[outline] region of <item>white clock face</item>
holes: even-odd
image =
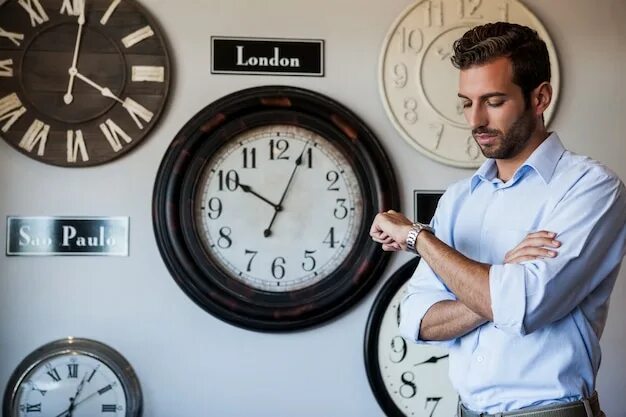
[[[395,22],[388,34],[381,54],[379,80],[381,97],[387,113],[395,128],[405,140],[428,157],[446,164],[461,167],[477,167],[485,160],[464,119],[462,106],[457,96],[459,72],[450,62],[453,42],[474,26],[496,21],[508,21],[528,26],[536,30],[547,45],[551,63],[553,93],[552,104],[545,113],[546,123],[550,121],[557,103],[559,88],[559,66],[555,49],[547,31],[535,15],[517,0],[421,0],[407,8]]]
[[[198,186],[195,211],[196,226],[207,252],[229,275],[254,288],[274,292],[294,291],[315,284],[333,272],[347,257],[358,235],[363,219],[362,193],[354,170],[342,152],[328,140],[311,130],[287,124],[273,124],[248,130],[232,139],[215,153],[206,165]]]
[[[384,314],[380,327],[378,341],[378,360],[381,378],[390,397],[396,406],[405,416],[426,417],[454,417],[457,411],[458,395],[451,385],[448,376],[448,350],[436,346],[418,345],[405,341],[399,334],[399,318],[398,307],[407,290],[406,282],[393,297]]]
[[[25,375],[19,387],[14,403],[13,416],[26,417],[38,416],[45,417],[57,417],[61,416],[84,417],[101,416],[105,417],[126,416],[126,398],[123,387],[115,373],[105,364],[92,356],[76,353],[67,353],[51,357],[39,363]]]

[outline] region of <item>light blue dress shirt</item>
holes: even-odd
[[[452,184],[441,199],[432,222],[438,238],[471,259],[491,265],[489,279],[493,320],[461,337],[445,342],[449,350],[449,375],[464,404],[473,411],[495,413],[576,400],[592,395],[601,358],[599,340],[606,322],[610,295],[626,250],[626,189],[618,177],[607,168],[592,159],[566,151],[557,135],[552,133],[506,183],[498,180],[495,160],[487,160],[471,178]],[[400,331],[405,338],[420,343],[442,343],[419,340],[419,329],[422,318],[432,305],[443,300],[456,300],[455,296],[425,262],[421,262],[410,281],[408,294],[402,303]],[[504,264],[505,253],[521,242],[528,233],[540,230],[554,231],[562,244],[557,257],[533,260],[517,264]]]

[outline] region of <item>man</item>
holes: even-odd
[[[542,115],[551,102],[550,67],[546,44],[530,28],[508,23],[495,23],[473,28],[454,43],[453,64],[460,69],[459,96],[474,138],[488,160],[471,177],[450,186],[439,202],[431,227],[414,223],[393,210],[376,215],[369,235],[387,251],[412,250],[423,258],[410,282],[409,291],[401,306],[401,334],[416,343],[446,343],[450,353],[450,377],[461,398],[460,417],[476,416],[591,417],[602,416],[595,391],[595,381],[601,358],[599,342],[606,321],[610,295],[626,250],[626,190],[615,174],[597,162],[565,150],[556,133],[547,132]]]

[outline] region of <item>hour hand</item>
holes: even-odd
[[[444,359],[449,357],[449,355],[445,355],[441,356],[433,356],[426,360],[422,362],[420,362],[414,365],[415,366],[416,366],[429,363],[437,363],[439,360]]]
[[[266,198],[255,192],[250,186],[240,183],[239,184],[240,188],[245,192],[253,195],[265,202],[271,206],[277,211],[279,211],[283,209],[278,205],[277,205],[270,201]]]
[[[80,79],[84,82],[96,89],[104,96],[112,99],[124,105],[124,101],[123,101],[118,97],[112,93],[110,89],[106,87],[102,87],[96,83],[79,72],[76,71],[76,77]]]

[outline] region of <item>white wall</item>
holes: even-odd
[[[287,84],[308,88],[327,94],[350,107],[378,134],[396,167],[403,198],[403,209],[410,213],[412,189],[444,189],[450,182],[469,175],[470,171],[443,166],[422,156],[402,140],[389,123],[378,95],[377,78],[378,55],[387,30],[410,0],[271,0],[142,0],[160,22],[170,42],[175,73],[168,109],[150,139],[126,157],[100,167],[76,170],[57,168],[29,160],[0,140],[0,220],[9,215],[122,215],[131,217],[130,258],[63,257],[21,258],[0,257],[0,391],[4,389],[11,372],[27,353],[47,342],[70,335],[97,339],[118,349],[134,366],[144,389],[145,416],[358,416],[383,416],[368,386],[362,356],[362,341],[367,315],[380,284],[356,307],[332,322],[314,329],[287,334],[266,334],[247,331],[222,323],[195,305],[175,284],[159,256],[152,229],[151,196],[157,167],[172,138],[189,118],[207,104],[232,91],[264,84]],[[559,107],[552,125],[570,149],[600,159],[626,180],[626,91],[622,69],[626,66],[626,1],[524,0],[549,30],[560,56],[562,89]],[[326,74],[324,78],[211,75],[209,69],[209,35],[321,38],[326,40]],[[626,272],[622,270],[613,295],[608,323],[602,341],[604,355],[597,388],[608,417],[626,417],[626,321]],[[387,269],[384,280],[409,257],[398,254]],[[4,219],[0,223],[0,236],[6,236]]]

